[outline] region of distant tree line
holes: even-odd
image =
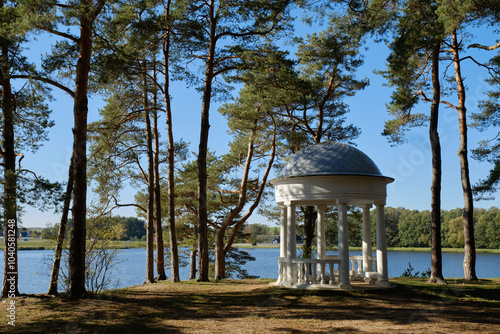
[[[388,247],[431,247],[431,218],[429,209],[421,211],[402,208],[385,207],[385,221]],[[476,244],[477,248],[490,249],[500,249],[500,208],[492,207],[488,209],[476,208],[473,216]],[[462,218],[463,210],[459,208],[451,210],[441,210],[441,235],[443,248],[464,248],[464,240]],[[362,247],[362,214],[358,208],[352,207],[349,213],[349,241],[351,247]],[[336,210],[331,210],[326,217],[327,229],[327,247],[337,247],[337,215]],[[371,214],[372,238],[372,244],[376,245],[375,225],[376,219],[374,209]]]
[[[113,238],[117,240],[130,240],[134,241],[139,240],[145,241],[146,235],[146,223],[144,220],[134,217],[126,217],[116,216],[111,218],[110,218],[117,231],[114,235]],[[59,223],[55,224],[49,224],[41,230],[40,237],[48,239],[56,239],[58,234],[59,228]],[[70,230],[72,225],[72,220],[70,219],[67,224],[68,224],[68,230]],[[69,240],[69,232],[66,232],[65,241]]]
[[[431,243],[430,228],[430,210],[419,211],[400,207],[385,207],[385,218],[388,247],[430,247]],[[490,207],[489,209],[479,208],[474,209],[474,228],[477,248],[486,249],[500,249],[500,207]],[[457,208],[455,209],[441,211],[441,229],[442,247],[447,248],[464,248],[464,238],[462,222],[463,209]],[[279,236],[280,227],[254,223],[246,225],[243,230],[241,241],[248,243],[266,243],[273,242],[274,238]],[[349,242],[351,247],[362,247],[362,214],[358,207],[351,207],[349,211]],[[327,228],[327,244],[330,248],[338,246],[337,231],[337,211],[333,207],[327,214],[326,218]],[[372,236],[372,244],[376,245],[376,221],[375,212],[373,209],[371,214]],[[299,217],[300,221],[296,232],[303,237],[304,234],[303,219]],[[312,245],[315,246],[315,238]]]

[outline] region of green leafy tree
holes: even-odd
[[[0,203],[3,207],[2,224],[4,235],[4,248],[7,254],[4,258],[4,276],[1,297],[5,298],[19,294],[18,285],[17,242],[20,204],[36,205],[46,209],[54,207],[60,199],[60,185],[51,182],[22,167],[23,152],[30,151],[34,154],[47,138],[47,129],[54,124],[49,119],[50,110],[45,103],[45,97],[50,98],[50,92],[38,82],[26,79],[35,74],[34,67],[22,53],[23,47],[27,41],[27,35],[33,28],[30,24],[25,24],[23,18],[26,14],[26,8],[15,1],[0,1],[0,89],[1,93],[0,110],[2,136],[0,150],[0,159],[3,172],[0,178],[2,192]],[[14,83],[16,79],[22,80],[21,85]]]
[[[458,217],[453,219],[448,222],[449,228],[447,234],[447,242],[450,247],[455,248],[462,248],[464,245],[464,235],[462,221],[461,217]]]
[[[103,59],[102,76],[107,85],[114,86],[115,100],[120,101],[120,95],[125,91],[131,95],[128,103],[121,102],[124,111],[122,119],[126,123],[128,116],[127,109],[141,107],[146,135],[143,142],[148,167],[144,169],[140,166],[140,159],[135,159],[141,174],[147,185],[147,203],[138,207],[145,208],[148,222],[147,245],[147,282],[151,282],[153,273],[152,267],[153,253],[153,224],[156,231],[157,256],[156,263],[158,276],[157,281],[166,279],[164,268],[164,254],[162,226],[163,217],[160,166],[165,155],[173,169],[174,157],[168,154],[175,154],[171,123],[171,113],[169,89],[169,40],[166,36],[170,34],[171,24],[169,15],[170,1],[166,5],[165,17],[161,12],[162,8],[162,1],[154,2],[141,1],[126,4],[119,7],[116,11],[115,20],[111,22],[107,34],[113,43]],[[177,258],[177,243],[175,239],[175,222],[171,220],[170,224],[172,280],[179,281]],[[159,113],[162,109],[166,112],[169,147],[169,151],[166,155],[161,148],[159,124]],[[171,179],[168,183],[170,189],[173,184]],[[163,63],[157,60],[163,55]],[[108,71],[108,63],[114,71]],[[120,80],[109,80],[118,76]],[[135,144],[131,143],[133,152]],[[169,211],[175,211],[174,207]],[[159,98],[162,94],[164,99]]]
[[[475,43],[468,46],[470,48],[477,48],[489,51],[493,51],[497,50],[497,54],[490,61],[491,72],[491,78],[485,80],[494,88],[488,94],[489,99],[484,101],[480,102],[481,113],[474,114],[473,117],[475,124],[480,130],[484,130],[490,127],[500,127],[500,120],[497,112],[499,105],[500,91],[499,87],[500,77],[500,55],[498,55],[498,51],[500,47],[500,42],[489,46]],[[497,135],[495,138],[482,141],[479,148],[474,151],[474,157],[481,161],[486,160],[493,165],[487,178],[480,181],[474,188],[475,195],[492,196],[499,189],[500,179],[500,159],[498,159],[500,148],[500,139]],[[475,16],[484,20],[492,26],[497,27],[500,20],[500,5],[497,1],[491,0],[472,1]],[[496,27],[494,32],[499,33]]]
[[[500,118],[498,115],[500,92],[500,57],[499,53],[500,43],[489,45],[483,45],[475,43],[468,46],[468,48],[477,48],[483,50],[497,52],[486,65],[491,76],[485,80],[492,88],[487,94],[489,99],[479,102],[480,113],[474,113],[472,117],[474,121],[473,126],[482,131],[491,128],[500,128]],[[489,199],[493,199],[495,194],[500,187],[500,159],[498,158],[500,150],[500,136],[495,136],[494,138],[486,139],[481,141],[479,147],[473,151],[473,157],[480,161],[488,161],[492,166],[489,175],[474,186],[473,190],[474,194],[480,198]],[[473,15],[472,19],[483,21],[491,26],[493,31],[498,34],[498,25],[500,21],[500,6],[498,2],[493,0],[470,1],[469,3],[474,9],[470,11]]]
[[[194,1],[185,4],[182,9],[184,32],[179,35],[185,48],[184,54],[188,61],[197,60],[204,72],[204,77],[200,83],[202,94],[201,123],[200,139],[198,155],[198,180],[199,184],[198,199],[198,231],[199,236],[198,253],[198,281],[208,281],[208,246],[207,169],[208,139],[210,120],[209,114],[212,98],[217,91],[221,91],[222,87],[214,86],[216,78],[235,69],[246,66],[246,55],[253,53],[260,39],[281,32],[288,22],[288,0],[275,0],[269,1],[255,0],[240,2],[211,1]]]
[[[117,281],[114,282],[110,273],[114,266],[118,264],[120,251],[117,244],[123,232],[121,226],[116,224],[113,218],[109,217],[91,217],[88,221],[87,226],[88,228],[87,233],[88,237],[86,242],[85,265],[85,286],[87,291],[94,293],[98,293],[113,286]],[[68,263],[69,254],[66,251],[62,256],[63,267],[59,278],[62,288],[66,290],[69,288]]]
[[[304,39],[298,39],[297,64],[297,70],[298,76],[295,81],[295,85],[287,88],[293,91],[296,98],[291,101],[283,101],[282,115],[288,119],[283,130],[288,133],[285,137],[290,150],[294,154],[310,144],[316,144],[325,139],[342,142],[350,142],[358,136],[360,131],[357,127],[345,124],[345,119],[349,109],[344,99],[351,96],[368,85],[368,79],[359,80],[355,78],[355,73],[358,67],[362,65],[363,61],[359,53],[360,37],[351,31],[346,31],[339,22],[340,18],[333,18],[331,23],[325,31],[309,35]],[[315,212],[314,207],[306,207],[304,221],[304,256],[310,256],[311,245],[315,227]]]
[[[477,221],[475,228],[476,233],[477,237],[477,244],[478,248],[500,249],[500,209],[496,207],[492,207],[487,210],[481,210],[480,212],[476,212],[478,216]]]
[[[390,46],[391,53],[388,59],[388,69],[383,74],[396,89],[392,96],[389,111],[394,118],[386,122],[383,134],[389,137],[391,142],[402,143],[405,131],[414,126],[423,126],[428,120],[432,159],[431,214],[431,272],[430,282],[443,283],[441,247],[441,208],[441,148],[438,131],[438,122],[439,104],[441,100],[441,88],[439,67],[441,47],[446,36],[443,25],[436,12],[438,8],[438,2],[431,1],[409,1],[403,4],[397,23],[397,30]],[[429,116],[419,113],[412,112],[413,107],[421,100],[430,101],[431,105]],[[430,89],[433,98],[427,98]]]
[[[47,80],[51,83],[69,93],[74,100],[73,111],[74,118],[73,137],[74,180],[73,185],[73,205],[72,209],[73,221],[72,235],[70,243],[69,262],[69,293],[71,297],[80,298],[85,295],[85,257],[87,198],[87,125],[89,90],[89,77],[91,70],[92,49],[96,39],[95,32],[99,26],[99,20],[107,2],[106,0],[83,0],[64,4],[51,1],[37,1],[28,3],[29,12],[25,14],[27,20],[31,20],[36,28],[47,32],[62,39],[54,46],[52,55],[45,58],[43,66],[47,73],[58,72],[61,78],[65,78],[73,84],[67,87],[56,80]],[[49,74],[44,77],[49,79]]]
[[[398,224],[400,241],[401,246],[406,247],[426,247],[430,245],[430,216],[431,218],[430,212],[426,210],[421,212],[417,210],[409,211],[411,210],[404,210],[400,215]]]
[[[116,222],[120,225],[123,230],[122,240],[133,240],[131,239],[139,240],[146,235],[146,230],[145,228],[146,222],[140,219],[133,217],[116,217]]]
[[[216,229],[215,236],[215,278],[220,279],[226,277],[225,273],[226,267],[225,259],[241,227],[250,217],[262,199],[276,154],[276,123],[272,114],[273,104],[271,100],[273,96],[272,86],[267,91],[265,85],[248,85],[240,93],[238,101],[233,104],[226,104],[220,112],[227,117],[229,126],[235,135],[230,147],[230,152],[223,157],[223,165],[230,166],[224,171],[226,176],[219,190],[221,202],[229,204],[228,209],[224,209],[224,218],[221,223],[211,225]],[[242,176],[233,177],[234,172],[241,169]],[[249,205],[248,211],[239,217],[244,207]],[[262,169],[264,173],[260,181],[258,175]],[[226,233],[230,228],[230,233],[226,240]],[[251,171],[257,178],[252,180]],[[242,145],[246,143],[246,148]]]

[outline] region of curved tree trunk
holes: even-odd
[[[428,282],[437,283],[446,283],[442,274],[441,234],[441,173],[441,149],[438,131],[438,120],[440,97],[439,66],[439,60],[440,44],[436,44],[432,51],[432,81],[434,93],[430,111],[430,118],[429,133],[432,155],[432,174],[431,197],[431,276]]]
[[[473,213],[473,200],[472,191],[469,174],[468,153],[467,144],[467,130],[466,109],[465,105],[466,97],[466,92],[461,72],[459,53],[459,48],[456,31],[452,32],[452,44],[453,59],[455,67],[455,75],[458,91],[458,107],[459,119],[460,147],[458,153],[464,201],[463,223],[464,233],[464,259],[463,264],[465,280],[477,280],[475,269],[476,256],[474,232]]]
[[[233,244],[240,229],[246,222],[250,217],[259,204],[263,194],[271,170],[273,165],[276,153],[276,125],[273,120],[274,129],[272,142],[272,146],[270,157],[264,174],[260,185],[258,193],[254,201],[247,211],[239,221],[233,228],[231,233],[223,249],[223,254],[224,276],[225,274],[225,259]],[[251,158],[250,154],[247,159]],[[249,148],[253,146],[252,144]],[[253,147],[252,150],[253,153]]]
[[[246,203],[247,197],[248,179],[252,161],[254,152],[254,144],[255,130],[252,130],[247,148],[247,153],[242,179],[240,185],[238,202],[233,209],[231,209],[220,226],[216,228],[215,233],[215,277],[219,280],[225,278],[225,259],[228,249],[225,251],[224,242],[225,233],[228,227],[232,225],[234,220],[243,209]]]
[[[74,164],[74,160],[73,155],[70,161],[70,165],[68,175],[68,181],[65,196],[60,224],[55,251],[53,264],[51,274],[50,284],[49,289],[47,293],[49,295],[58,295],[58,284],[60,265],[61,260],[64,241],[65,237],[70,205],[73,188],[74,176],[73,172]]]

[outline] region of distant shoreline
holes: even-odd
[[[53,240],[45,239],[29,239],[28,241],[18,240],[18,250],[55,250],[55,243]],[[117,249],[124,249],[145,248],[147,244],[143,241],[118,241]],[[257,248],[279,248],[279,244],[271,243],[260,243],[256,245],[246,243],[238,243],[233,245],[233,247],[250,249]],[[423,252],[430,252],[432,248],[428,247],[388,247],[388,251]],[[500,254],[500,249],[476,249],[476,253],[483,253]],[[464,253],[464,248],[442,248],[442,252]],[[349,250],[359,251],[363,249],[360,247],[350,247]],[[3,250],[3,237],[0,237],[0,250]],[[327,250],[338,250],[335,246],[334,248],[330,248]],[[376,250],[374,246],[372,250]]]

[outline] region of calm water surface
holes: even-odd
[[[50,276],[50,267],[53,254],[52,250],[28,250],[19,252],[19,292],[24,293],[43,293],[47,292]],[[126,249],[120,251],[119,262],[113,270],[112,275],[115,283],[113,287],[127,287],[144,283],[145,271],[146,250],[142,249]],[[257,259],[248,263],[244,267],[250,275],[255,275],[261,278],[267,278],[278,279],[278,265],[279,249],[275,248],[268,249],[264,248],[244,249]],[[398,277],[407,269],[409,261],[415,271],[424,271],[430,268],[430,252],[412,252],[388,251],[389,277]],[[477,254],[476,274],[480,278],[489,278],[500,277],[500,254]],[[448,278],[458,278],[463,277],[463,270],[462,265],[463,253],[451,253],[443,252],[443,275]],[[187,280],[189,276],[189,267],[180,268],[180,280]],[[351,251],[349,255],[361,255],[361,251]],[[328,251],[327,255],[336,255],[336,251]],[[0,271],[0,278],[3,279],[3,273]],[[0,255],[2,258],[4,253],[0,251]],[[166,274],[170,277],[170,270]]]

